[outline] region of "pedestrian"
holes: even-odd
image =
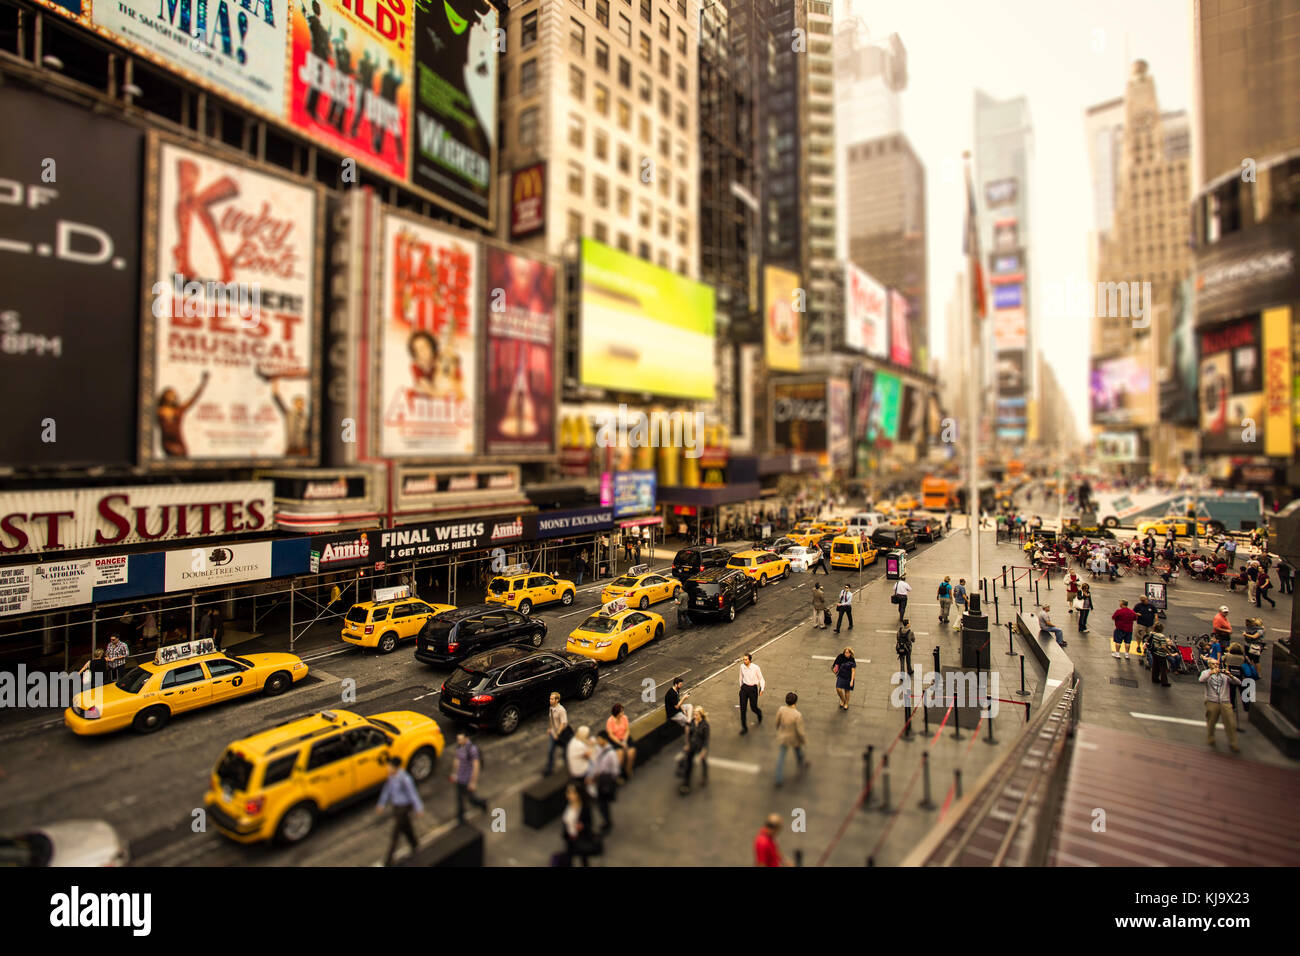
[[[800,774],[804,774],[811,763],[804,758],[804,748],[806,744],[803,716],[797,709],[797,694],[790,692],[785,697],[785,705],[778,710],[775,721],[778,746],[778,754],[775,779],[775,784],[778,788],[783,785],[783,776],[786,754],[789,749],[794,750]]]
[[[106,681],[108,671],[104,648],[97,648],[90,659],[80,669],[82,680],[83,688],[95,688],[102,687]]]
[[[939,623],[944,624],[949,623],[949,618],[952,602],[952,594],[953,590],[949,576],[945,576],[944,580],[939,584],[936,596],[939,604]]]
[[[619,754],[607,731],[601,730],[597,735],[595,754],[589,765],[585,780],[588,796],[594,799],[602,817],[601,835],[608,833],[613,825],[609,807],[616,794],[619,769]]]
[[[129,654],[129,647],[120,638],[116,631],[111,636],[105,651],[106,673],[107,682],[115,683],[121,678],[123,669]]]
[[[701,772],[701,786],[708,786],[708,751],[710,728],[706,710],[702,707],[696,707],[693,712],[691,725],[688,734],[687,749],[683,769],[683,782],[679,788],[679,794],[685,795],[690,793],[693,768],[698,759]]]
[[[745,653],[742,658],[739,670],[739,701],[741,725],[741,735],[747,734],[747,709],[751,707],[760,726],[762,722],[762,714],[759,704],[760,695],[765,691],[765,679],[759,666],[753,663],[751,654]]]
[[[1279,591],[1283,594],[1293,594],[1293,579],[1294,571],[1289,561],[1284,557],[1279,557],[1277,563],[1277,567],[1279,578]]]
[[[205,640],[211,639],[213,622],[210,609],[202,612],[199,623],[198,630],[198,639]]]
[[[1234,684],[1240,686],[1241,680],[1223,670],[1218,660],[1211,660],[1205,670],[1200,673],[1199,681],[1206,686],[1205,715],[1208,746],[1216,746],[1215,729],[1219,720],[1223,722],[1231,750],[1239,753],[1237,742],[1237,728],[1231,702],[1230,686]]]
[[[1258,607],[1260,606],[1258,595],[1258,571],[1252,567],[1248,567],[1247,572],[1248,576],[1247,585],[1247,596],[1248,602]]]
[[[587,564],[588,560],[586,551],[584,550],[577,556],[575,564],[576,586],[582,586],[587,568]]]
[[[1212,631],[1215,637],[1219,639],[1222,644],[1230,639],[1232,631],[1232,626],[1228,618],[1229,612],[1228,605],[1220,606],[1219,611],[1214,618],[1212,622]]]
[[[665,709],[667,719],[677,723],[683,727],[684,733],[689,730],[691,705],[684,704],[685,699],[689,697],[689,692],[683,692],[684,679],[679,676],[672,681],[670,689],[665,695]]]
[[[561,694],[552,691],[549,698],[548,729],[548,737],[549,741],[547,759],[544,771],[544,776],[549,776],[553,771],[555,754],[558,749],[564,755],[564,749],[574,734],[568,723],[566,710],[561,703]]]
[[[1167,687],[1171,686],[1168,677],[1168,658],[1160,651],[1164,649],[1159,646],[1163,643],[1163,625],[1156,622],[1148,636],[1148,649],[1150,653],[1152,664],[1152,683]]]
[[[605,730],[614,746],[618,751],[622,780],[631,780],[636,760],[636,751],[633,739],[630,735],[630,723],[623,703],[614,703],[611,708],[611,716],[607,718]]]
[[[818,545],[817,547],[818,553],[818,557],[813,566],[812,574],[814,575],[819,568],[825,576],[829,576],[830,567],[827,552]]]
[[[561,816],[565,846],[559,861],[563,866],[572,866],[575,858],[581,861],[583,867],[589,866],[589,857],[601,854],[603,847],[599,837],[594,830],[590,803],[583,788],[577,783],[570,783],[566,790],[566,807]]]
[[[909,675],[913,675],[913,668],[911,660],[911,654],[915,641],[915,636],[912,630],[908,619],[904,619],[899,626],[896,639],[896,653],[899,659],[900,670]]]
[[[841,710],[848,710],[852,692],[855,686],[856,668],[857,664],[851,647],[845,647],[841,653],[835,658],[831,668],[836,678],[835,688]]]
[[[673,599],[676,610],[678,627],[682,629],[687,629],[691,628],[693,623],[690,617],[687,599],[682,589],[676,589]]]
[[[1040,609],[1038,616],[1040,633],[1046,633],[1054,637],[1059,646],[1063,648],[1067,646],[1067,642],[1063,639],[1063,632],[1061,628],[1054,625],[1050,612],[1050,604],[1044,604]]]
[[[1256,607],[1262,607],[1261,601],[1268,601],[1271,607],[1276,608],[1276,603],[1271,597],[1269,593],[1272,587],[1268,573],[1261,567],[1256,580],[1256,586],[1255,603]]]
[[[776,842],[776,835],[782,826],[782,818],[775,813],[768,816],[754,841],[755,865],[762,867],[780,867],[788,864],[781,854]]]
[[[1080,633],[1088,633],[1087,621],[1093,604],[1089,583],[1081,583],[1078,595],[1075,600],[1075,608],[1078,612],[1077,628]]]
[[[895,583],[891,597],[891,602],[897,606],[900,621],[902,621],[906,615],[906,609],[908,601],[908,596],[911,590],[911,586],[906,580],[906,571],[900,573],[899,578]]]
[[[1125,655],[1129,654],[1133,638],[1133,628],[1137,615],[1128,605],[1127,600],[1120,600],[1119,606],[1111,616],[1115,626],[1113,636],[1113,649],[1112,656],[1117,659],[1122,658],[1119,649],[1122,644]]]
[[[593,749],[589,726],[579,726],[566,746],[565,751],[566,764],[571,781],[578,782],[584,781],[593,755]]]
[[[224,626],[223,617],[219,609],[214,608],[210,610],[211,626],[211,636],[217,651],[222,651],[224,642]]]
[[[1248,664],[1242,644],[1233,641],[1225,651],[1221,660],[1221,665],[1227,673],[1237,678],[1240,685],[1244,687],[1245,670]],[[1234,714],[1234,722],[1237,716],[1236,711],[1238,699],[1238,684],[1229,684],[1230,701]],[[1241,694],[1243,711],[1248,714],[1250,706],[1250,701],[1246,700],[1244,694]],[[1244,729],[1239,726],[1238,731],[1244,733]]]
[[[1235,563],[1237,548],[1237,543],[1232,537],[1226,536],[1223,546],[1226,558],[1226,562],[1230,569],[1235,569]]]
[[[1134,633],[1136,650],[1139,654],[1145,645],[1149,632],[1156,622],[1157,616],[1157,608],[1143,595],[1134,607],[1135,618]]]
[[[824,591],[820,583],[813,584],[812,603],[814,614],[814,629],[825,629],[829,627],[829,612]]]
[[[387,808],[392,807],[394,826],[384,866],[392,865],[399,838],[405,838],[413,854],[418,851],[418,842],[411,819],[412,815],[419,816],[423,814],[423,805],[412,777],[403,767],[401,758],[394,755],[389,758],[387,778],[381,790],[376,810],[380,814]]]
[[[145,615],[141,633],[144,644],[147,649],[150,645],[157,646],[159,642],[160,632],[156,613],[152,610],[148,610]]]
[[[842,620],[846,615],[848,618],[848,626],[851,631],[853,628],[852,605],[852,593],[846,584],[842,588],[838,598],[836,607],[837,617],[834,630],[837,635],[840,632]]]
[[[465,732],[458,732],[456,740],[455,767],[450,779],[455,785],[457,790],[456,812],[458,825],[464,823],[464,806],[467,801],[481,810],[487,811],[487,802],[476,794],[481,766],[481,753]]]

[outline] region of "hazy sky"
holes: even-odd
[[[902,97],[904,131],[927,169],[930,334],[934,355],[946,359],[945,308],[964,260],[961,251],[965,203],[960,154],[974,147],[974,91],[978,88],[999,100],[1027,94],[1034,136],[1029,189],[1032,243],[1028,250],[1031,291],[1052,282],[1088,282],[1088,231],[1093,228],[1091,186],[1083,123],[1086,107],[1123,95],[1130,62],[1141,57],[1149,62],[1161,110],[1192,109],[1192,0],[856,0],[833,0],[837,23],[851,14],[862,18],[875,40],[897,32],[908,53],[908,87]],[[1051,329],[1034,316],[1038,346],[1063,383],[1082,431],[1086,435],[1089,329],[1076,326]]]

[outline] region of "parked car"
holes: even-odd
[[[562,698],[588,699],[594,692],[598,678],[596,661],[563,651],[543,651],[524,646],[510,645],[485,652],[463,661],[441,686],[439,708],[446,716],[482,729],[491,728],[504,735],[512,734],[525,716],[548,709],[550,693],[558,692]]]
[[[799,542],[786,536],[764,538],[753,543],[753,549],[764,550],[783,556],[791,549],[800,546]]]
[[[453,608],[453,605],[431,604],[415,598],[404,597],[395,599],[354,604],[345,615],[341,635],[343,641],[365,648],[378,649],[380,653],[392,653],[399,641],[417,636],[426,621]]]
[[[0,836],[0,867],[114,867],[127,865],[129,858],[127,847],[113,826],[105,821],[83,819],[62,821],[45,825],[23,833]]]
[[[451,664],[493,647],[514,643],[526,643],[540,648],[547,633],[547,624],[539,618],[528,617],[510,608],[482,603],[445,612],[426,622],[418,637],[415,659],[428,664]]]
[[[679,550],[673,559],[672,574],[685,583],[691,578],[710,569],[724,568],[731,557],[731,552],[725,548],[713,546],[696,546]]]
[[[887,517],[880,511],[867,511],[853,514],[848,521],[845,534],[860,535],[864,533],[869,536],[873,533],[876,528],[887,523]]]
[[[917,548],[917,542],[914,534],[907,526],[886,526],[875,529],[869,540],[880,549],[892,549],[901,548],[911,552]]]
[[[691,617],[724,617],[728,620],[734,620],[737,610],[757,602],[758,584],[741,571],[730,569],[721,569],[706,572],[688,580],[687,587],[691,595],[688,607]]]
[[[879,550],[857,535],[841,535],[834,539],[830,556],[830,566],[834,568],[846,568],[858,570],[875,563]]]
[[[934,542],[943,536],[943,522],[935,518],[909,518],[906,526],[911,530],[918,541],[923,540],[927,542]]]
[[[522,615],[530,615],[534,608],[546,604],[559,603],[567,607],[572,604],[576,594],[576,585],[571,581],[543,573],[523,572],[494,577],[488,584],[484,602],[515,606]]]
[[[739,570],[758,583],[760,587],[765,587],[769,581],[789,577],[789,563],[784,557],[762,550],[739,551],[733,554],[727,566],[728,569]]]
[[[782,556],[790,562],[790,570],[794,572],[807,572],[820,560],[822,553],[820,549],[801,546],[795,546],[786,551]]]

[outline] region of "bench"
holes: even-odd
[[[480,867],[484,865],[484,842],[482,832],[473,826],[461,824],[446,834],[423,846],[413,853],[402,859],[398,865],[414,867]]]

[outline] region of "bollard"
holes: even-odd
[[[1019,604],[1018,605],[1020,614],[1023,614],[1023,595],[1018,600]]]
[[[904,715],[904,723],[902,739],[910,741],[912,739],[911,718],[913,709],[910,689],[905,694],[905,705],[903,709]]]
[[[797,848],[794,852],[795,867],[801,867],[803,864],[803,851]]]
[[[1002,569],[1002,587],[1005,589],[1007,586],[1007,566],[1003,564]]]
[[[955,798],[960,799],[962,795],[961,780],[961,772],[960,768],[954,768],[954,776]]]
[[[940,672],[940,648],[937,644],[933,649],[934,667],[936,675]]]
[[[1009,646],[1008,652],[1008,656],[1015,656],[1013,638],[1014,640],[1013,628],[1011,622],[1007,622]]]
[[[995,609],[995,625],[1000,625],[999,606],[998,597],[995,589],[993,597],[993,601]],[[996,578],[995,583],[996,585]]]
[[[1016,692],[1018,696],[1027,697],[1029,696],[1029,692],[1025,689],[1025,676],[1024,667],[1025,659],[1023,653],[1020,657],[1021,688]]]
[[[960,710],[956,695],[954,694],[952,705],[952,710],[954,729],[954,740],[961,740],[960,729]]]
[[[868,745],[866,750],[863,755],[864,765],[864,782],[865,796],[863,802],[863,808],[870,804],[872,796],[871,791],[872,768],[874,749],[874,745]]]
[[[922,706],[924,725],[924,732],[926,737],[928,738],[929,724],[929,709],[923,693]]]
[[[889,756],[887,753],[882,759],[882,802],[881,811],[886,813],[890,812],[890,785]]]
[[[928,761],[928,753],[923,753],[922,758],[923,788],[923,795],[918,807],[925,810],[933,809],[933,804],[931,800],[931,784],[930,767]]]
[[[1039,595],[1039,580],[1034,580],[1034,598],[1036,607],[1041,606]]]
[[[988,726],[988,733],[985,742],[990,745],[997,744],[994,736],[991,700],[986,699],[986,709],[989,713],[986,719]]]

